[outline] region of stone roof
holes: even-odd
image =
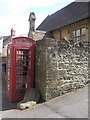
[[[37,30],[50,31],[57,29],[58,29],[65,26],[79,21],[87,18],[90,17],[89,15],[88,17],[88,4],[90,7],[90,2],[72,2],[72,3],[60,10],[56,12],[51,15],[48,15],[45,19],[37,28]]]
[[[3,36],[3,49],[8,43],[8,39],[12,36]]]
[[[7,39],[11,36],[3,36],[3,41],[9,40]]]

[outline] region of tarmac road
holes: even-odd
[[[28,109],[21,111],[16,109],[4,110],[2,113],[2,117],[5,118],[88,118],[88,87],[87,87],[80,89],[77,91],[72,92],[62,96],[63,97],[58,97],[52,100],[51,101],[36,105],[33,109]]]

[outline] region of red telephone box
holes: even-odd
[[[34,81],[34,51],[35,41],[27,37],[14,37],[16,38],[11,38],[10,42],[9,40],[9,45],[7,51],[7,58],[6,75],[6,93],[8,100],[12,102],[17,101],[19,101],[23,99],[24,95],[25,92],[27,88],[33,87]]]

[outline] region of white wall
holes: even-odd
[[[2,53],[3,42],[3,38],[1,38],[0,41],[0,53]]]

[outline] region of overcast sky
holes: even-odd
[[[49,13],[49,15],[64,7],[74,1],[75,0],[0,0],[0,36],[10,35],[10,31],[12,27],[14,27],[16,31],[16,35],[28,34],[29,28],[29,24],[28,20],[30,12],[35,12],[36,16],[36,29],[37,27],[47,16]]]

